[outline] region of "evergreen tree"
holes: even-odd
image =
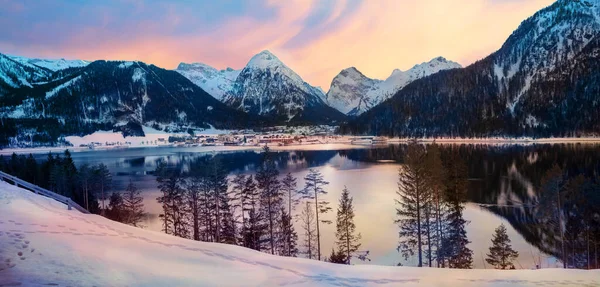
[[[325,181],[321,173],[314,169],[310,169],[309,172],[304,179],[305,179],[305,187],[302,192],[305,198],[314,200],[315,208],[315,212],[316,236],[317,248],[316,252],[318,260],[321,260],[320,235],[320,223],[331,224],[332,222],[328,220],[319,220],[319,214],[324,214],[330,211],[329,202],[323,200],[319,201],[319,195],[326,195],[327,193],[323,188],[324,186],[329,184],[329,182]]]
[[[214,224],[212,237],[215,242],[223,242],[222,235],[221,237],[224,228],[223,223],[229,220],[233,221],[233,217],[225,219],[226,216],[232,216],[230,208],[228,193],[228,184],[227,173],[218,158],[213,158],[208,162],[209,172],[207,182],[212,201],[209,205],[213,208],[213,217],[211,220]]]
[[[538,214],[542,224],[545,228],[549,228],[548,233],[553,234],[558,234],[559,236],[557,240],[561,250],[559,255],[560,259],[563,263],[563,268],[567,268],[567,256],[565,244],[565,238],[564,221],[565,214],[564,210],[565,200],[564,184],[565,186],[564,172],[556,163],[552,168],[545,173],[542,179],[540,188],[541,192],[539,208]]]
[[[88,164],[83,164],[85,165],[80,166],[78,174],[78,182],[80,187],[82,191],[83,201],[84,205],[87,210],[90,210],[90,193],[94,193],[93,192],[94,181],[93,170]]]
[[[298,237],[293,225],[291,216],[288,214],[284,208],[281,208],[280,215],[281,213],[281,218],[279,221],[279,230],[280,236],[278,242],[279,250],[280,250],[279,254],[290,257],[296,257],[298,253],[297,244]]]
[[[291,224],[291,220],[293,217],[293,211],[298,203],[297,192],[297,179],[289,173],[281,180],[282,189],[283,193],[287,195],[287,199],[288,209],[286,213],[282,215],[282,225],[289,224],[293,230],[293,225]],[[294,231],[295,239],[293,238],[290,233],[284,233],[288,235],[284,239],[288,241],[284,244],[289,247],[296,245],[297,236]],[[286,256],[292,256],[292,249],[288,248],[286,253],[285,251]],[[285,210],[282,209],[283,213]],[[289,220],[286,218],[289,217]],[[283,221],[290,221],[286,222]]]
[[[143,198],[140,191],[130,179],[129,183],[123,196],[123,210],[126,217],[124,223],[134,226],[139,227],[140,222],[142,221],[146,214],[144,210]]]
[[[315,247],[317,239],[315,225],[316,223],[315,214],[310,202],[307,201],[302,209],[301,218],[302,223],[302,227],[304,231],[304,240],[303,245],[306,251],[307,256],[309,259],[316,258],[316,249]]]
[[[246,225],[242,227],[242,233],[243,243],[246,247],[257,250],[262,250],[261,245],[261,239],[266,232],[266,226],[263,222],[264,217],[261,212],[259,194],[256,183],[252,175],[251,175],[246,178],[246,182],[243,189],[243,196],[246,206],[243,208],[247,215]]]
[[[298,193],[297,188],[297,181],[295,177],[290,174],[292,173],[288,173],[281,181],[282,188],[283,192],[287,195],[287,199],[288,207],[287,214],[291,215],[293,214],[293,210],[296,206],[298,204],[297,193]]]
[[[345,187],[342,193],[337,211],[336,224],[336,244],[339,252],[344,254],[345,263],[350,265],[350,261],[354,252],[359,251],[361,235],[356,233],[356,227],[354,223],[354,212],[352,203],[353,199],[349,194],[349,190]]]
[[[466,201],[466,191],[468,183],[467,178],[468,175],[466,166],[457,152],[453,152],[447,163],[446,197],[449,206],[447,215],[448,229],[442,243],[443,256],[450,268],[468,269],[472,268],[473,258],[473,252],[467,246],[470,242],[467,237],[466,232],[466,225],[469,223],[463,218],[464,205]]]
[[[337,252],[332,248],[331,254],[330,254],[329,258],[328,258],[325,260],[332,263],[341,264],[348,264],[349,260],[346,256],[346,255],[342,250],[338,250]]]
[[[77,169],[71,156],[70,150],[66,149],[64,153],[64,158],[62,162],[63,167],[67,180],[67,184],[68,184],[67,188],[70,195],[72,197],[75,195],[77,174]]]
[[[104,163],[99,163],[94,170],[95,182],[98,187],[97,189],[100,193],[100,199],[102,202],[102,213],[104,214],[106,208],[105,203],[106,197],[106,193],[111,190],[112,182],[112,176],[108,168]]]
[[[236,245],[237,243],[237,238],[235,224],[234,216],[231,209],[229,205],[229,201],[224,199],[221,203],[220,212],[221,210],[221,221],[220,225],[221,229],[220,234],[220,242],[222,243]]]
[[[204,199],[201,192],[204,178],[196,174],[185,179],[183,184],[185,189],[184,194],[184,200],[186,204],[186,210],[185,210],[188,215],[191,226],[192,239],[197,241],[201,241],[201,230],[203,223],[203,216],[202,218],[204,204],[203,199]]]
[[[24,180],[31,183],[35,185],[40,185],[40,177],[39,173],[40,173],[37,161],[35,159],[32,154],[31,155],[30,153],[25,162],[25,171],[26,171]]]
[[[433,227],[433,232],[428,232],[428,236],[429,250],[428,254],[429,258],[429,265],[431,268],[431,256],[433,256],[431,245],[435,246],[435,256],[438,267],[443,267],[444,260],[441,250],[441,243],[444,237],[444,231],[446,228],[446,205],[444,196],[446,172],[442,162],[439,147],[434,143],[427,146],[427,151],[425,160],[427,175],[427,186],[429,190],[431,198],[431,202],[426,209],[427,219],[432,218],[428,222],[428,228]]]
[[[269,235],[268,240],[270,247],[271,254],[275,254],[275,230],[277,221],[279,218],[279,212],[282,205],[282,196],[280,188],[280,183],[277,177],[279,173],[276,168],[273,160],[271,157],[269,149],[265,146],[263,153],[263,162],[256,175],[256,180],[258,184],[258,188],[260,189],[260,201],[264,216],[266,217]]]
[[[485,259],[488,264],[493,265],[497,269],[513,269],[515,268],[512,262],[518,257],[518,252],[512,249],[506,228],[503,223],[496,229],[492,239],[492,245],[489,249],[489,253],[487,254],[487,258]]]
[[[241,224],[240,239],[240,243],[245,247],[245,242],[243,239],[243,234],[245,229],[247,225],[246,215],[248,206],[248,202],[249,200],[245,193],[244,193],[246,181],[246,176],[242,174],[239,174],[234,177],[232,181],[232,185],[231,194],[236,203],[233,207],[234,211],[234,215],[236,214],[235,210],[240,209],[240,213],[239,217],[241,218],[240,226]]]
[[[123,210],[123,199],[120,193],[116,192],[113,192],[109,198],[108,210],[105,212],[105,216],[110,219],[119,222],[125,222],[125,218]]]
[[[399,171],[398,194],[400,199],[395,201],[400,207],[396,209],[398,218],[395,222],[399,225],[400,229],[399,235],[400,239],[398,250],[400,251],[406,260],[416,252],[418,259],[418,267],[422,267],[423,257],[422,247],[425,242],[423,238],[425,234],[425,224],[426,218],[424,214],[424,207],[428,204],[430,199],[426,183],[426,169],[423,163],[425,156],[424,147],[415,143],[410,143],[405,158],[405,163]]]
[[[163,220],[163,231],[168,234],[172,234],[176,236],[184,237],[187,233],[184,217],[183,190],[180,184],[181,178],[178,172],[167,167],[165,162],[159,162],[156,170],[158,187],[162,194],[156,200],[162,205],[163,213],[158,216]]]

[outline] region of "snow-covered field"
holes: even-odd
[[[577,286],[600,286],[600,271],[569,270],[557,269],[499,271],[493,270],[459,270],[381,266],[352,266],[338,265],[306,259],[278,257],[235,246],[191,241],[155,232],[132,227],[111,221],[96,215],[86,215],[66,208],[63,204],[0,181],[0,286],[239,286]]]

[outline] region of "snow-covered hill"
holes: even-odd
[[[180,63],[176,70],[178,72],[187,78],[195,84],[217,99],[223,101],[225,94],[229,92],[233,86],[234,83],[241,70],[235,70],[231,68],[228,68],[224,70],[218,70],[208,65],[201,63],[194,63],[190,64],[184,63]]]
[[[554,269],[501,271],[497,270],[465,270],[362,265],[356,266],[338,265],[306,259],[279,257],[236,246],[222,244],[198,242],[129,226],[108,220],[100,216],[83,214],[75,210],[67,210],[66,206],[53,200],[0,181],[0,272],[0,286],[466,286],[597,286],[600,282],[600,271]]]
[[[389,77],[384,80],[372,79],[365,76],[355,68],[353,67],[342,70],[333,80],[330,88],[326,96],[326,100],[328,104],[345,114],[352,116],[356,116],[373,107],[392,96],[399,90],[416,79],[422,78],[440,71],[450,69],[461,68],[460,64],[446,59],[442,57],[437,57],[428,62],[421,63],[406,71],[395,69]]]
[[[53,71],[57,71],[63,69],[75,67],[82,67],[87,66],[90,62],[82,60],[76,60],[54,59],[44,59],[30,58],[19,56],[12,56],[11,54],[10,58],[16,61],[25,65],[31,65],[44,68]]]

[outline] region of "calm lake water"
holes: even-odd
[[[471,145],[459,145],[444,146],[442,152],[457,148],[469,169],[469,180],[468,201],[464,214],[465,219],[470,222],[467,228],[467,236],[471,242],[469,246],[474,252],[473,260],[476,268],[484,268],[483,259],[488,249],[494,229],[501,223],[506,223],[513,247],[520,253],[516,268],[532,268],[539,263],[543,268],[558,266],[551,254],[556,249],[543,241],[545,235],[539,226],[531,223],[536,214],[533,208],[524,205],[535,203],[539,195],[538,187],[543,175],[554,163],[558,163],[570,170],[591,175],[600,174],[600,145],[566,144],[559,145],[503,146]],[[353,149],[275,151],[277,165],[282,175],[291,172],[298,180],[298,188],[304,187],[303,178],[311,167],[319,169],[330,184],[324,188],[329,192],[325,197],[335,209],[342,190],[346,185],[354,198],[357,230],[362,233],[362,250],[370,250],[370,262],[352,261],[356,264],[396,265],[400,261],[403,265],[416,266],[416,260],[405,261],[396,250],[398,239],[398,228],[395,223],[398,171],[402,163],[406,146],[392,145],[384,147]],[[147,148],[107,151],[77,152],[72,155],[76,165],[105,163],[112,172],[114,189],[122,191],[130,179],[143,191],[145,208],[150,215],[145,223],[147,229],[160,231],[160,222],[158,218],[161,208],[155,199],[160,195],[152,172],[160,159],[165,160],[171,165],[186,169],[191,161],[199,157],[219,157],[231,175],[240,173],[253,174],[261,160],[260,150],[235,150],[227,149],[213,152],[206,148]],[[333,245],[335,229],[333,225],[322,225],[322,252],[324,256],[328,255]],[[296,226],[300,241],[304,238],[301,228]],[[330,212],[325,218],[335,220],[335,212]],[[46,155],[38,155],[41,159]]]

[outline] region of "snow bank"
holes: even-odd
[[[502,271],[491,270],[463,270],[378,266],[345,266],[305,259],[278,257],[235,246],[192,241],[116,223],[96,215],[84,215],[55,201],[0,181],[0,268],[0,286],[68,285],[73,286],[512,286],[597,286],[600,282],[600,271],[567,270],[557,269]]]

